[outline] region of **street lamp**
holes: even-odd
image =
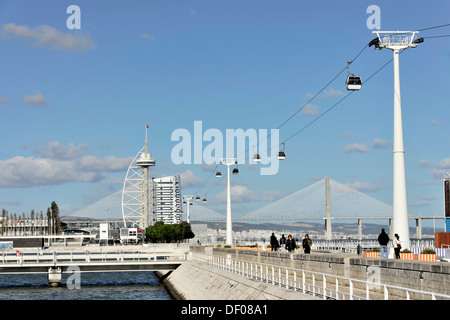
[[[226,165],[227,167],[227,213],[226,236],[226,244],[231,246],[233,242],[232,237],[232,229],[231,206],[231,195],[230,172],[230,166],[235,165],[237,165],[237,159],[235,158],[223,158],[220,162],[221,165]],[[239,173],[238,169],[234,167],[233,172],[234,176],[235,175]],[[216,174],[217,178],[219,175]],[[221,173],[220,175],[221,178]]]
[[[423,38],[413,40],[418,31],[374,31],[371,33],[376,33],[378,37],[370,42],[369,46],[375,45],[375,49],[379,50],[386,48],[393,51],[394,73],[394,128],[393,165],[393,234],[397,233],[400,237],[403,247],[408,248],[410,240],[409,233],[406,184],[405,165],[405,154],[403,140],[401,101],[400,88],[399,61],[400,50],[404,50],[417,47],[419,43],[423,42]]]

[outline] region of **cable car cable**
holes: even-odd
[[[354,92],[352,91],[345,96],[340,100],[316,118],[301,129],[283,141],[282,143],[284,143],[291,139],[303,131],[334,108],[338,105],[349,96]],[[280,125],[277,129],[278,130],[294,117],[299,112],[307,105],[312,101],[327,87],[340,75],[348,68],[345,67],[334,77],[318,92],[305,104],[298,110]],[[391,59],[369,77],[365,80],[365,84],[368,81],[389,64],[391,63],[393,59]],[[434,26],[416,30],[419,31],[423,31],[445,27],[450,26],[450,24],[446,24],[442,25]],[[367,47],[371,46],[372,40],[369,44],[364,46],[362,50],[358,53],[352,61],[353,62],[362,54]],[[423,37],[424,39],[431,38],[450,37],[450,35],[441,35],[439,36],[435,36]],[[201,188],[203,188],[214,172],[217,168],[210,174],[210,175]],[[219,184],[220,180],[207,192],[208,193],[212,190]],[[270,137],[271,133],[270,132],[266,139],[266,140]],[[248,148],[243,152],[245,153],[250,150]],[[279,144],[271,149],[281,146]],[[403,51],[399,52],[402,53]]]

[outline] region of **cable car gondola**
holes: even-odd
[[[277,155],[278,160],[284,160],[286,156],[285,153],[285,144],[283,141],[282,145],[283,143],[283,149],[278,152],[278,157]]]
[[[349,70],[349,65],[353,62],[349,60],[347,63],[347,70],[349,74],[347,77],[346,82],[346,89],[350,91],[357,91],[361,89],[362,83],[361,77],[357,75],[352,74]]]
[[[233,175],[237,175],[239,172],[238,168],[234,168],[232,172]]]
[[[347,76],[346,85],[347,90],[354,91],[360,90],[360,89],[362,85],[362,81],[360,76],[352,75]]]
[[[261,161],[261,157],[259,153],[255,153],[253,157],[253,161],[255,162],[259,162]]]
[[[219,178],[223,177],[222,176],[221,172],[219,171],[216,172],[216,177]]]

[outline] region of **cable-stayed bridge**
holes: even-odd
[[[272,202],[241,217],[233,217],[233,221],[257,221],[310,220],[326,220],[326,179],[324,178],[308,186]],[[367,195],[337,181],[329,178],[329,199],[330,215],[332,220],[357,220],[360,224],[362,220],[392,220],[392,206]],[[70,215],[74,217],[88,217],[93,219],[122,222],[121,201],[121,190],[77,211]],[[226,221],[225,215],[211,209],[207,206],[196,202],[190,209],[190,221]],[[443,219],[443,217],[410,217],[410,219],[416,219],[416,226],[421,229],[421,219]],[[187,217],[185,211],[183,217]]]
[[[242,217],[244,219],[267,220],[290,219],[318,219],[320,220],[325,218],[326,202],[326,180],[323,179],[311,185],[273,202]],[[387,219],[392,216],[392,206],[371,197],[334,180],[329,179],[330,196],[329,197],[331,217],[335,219]]]

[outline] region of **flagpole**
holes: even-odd
[[[149,127],[147,123],[146,125],[145,134],[145,154],[147,157],[147,132]]]

